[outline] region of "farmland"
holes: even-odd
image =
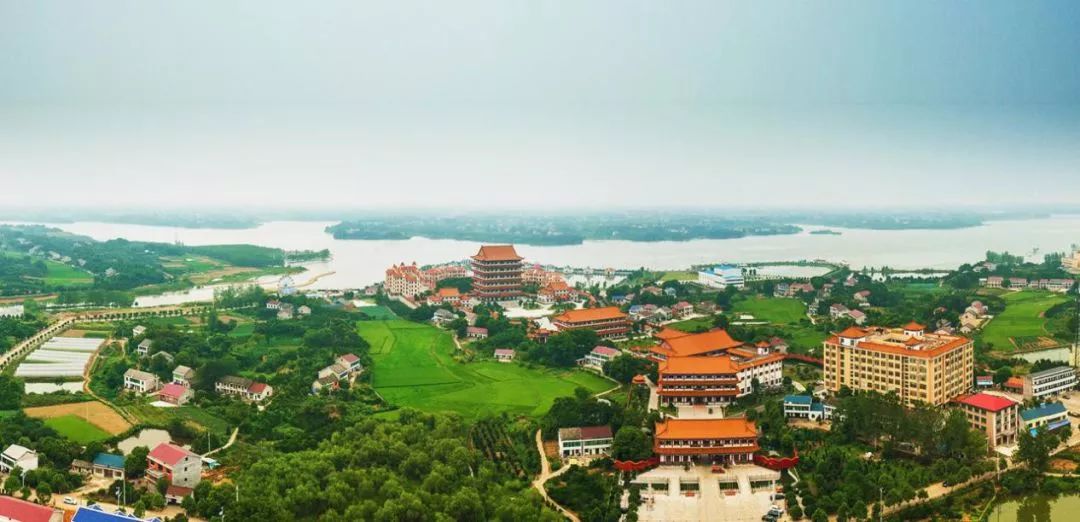
[[[797,299],[779,298],[750,298],[745,300],[734,302],[733,311],[737,313],[753,315],[756,320],[765,321],[775,324],[796,324],[806,315],[805,305]]]
[[[63,404],[30,408],[24,410],[27,416],[44,419],[49,419],[70,416],[76,416],[94,425],[112,435],[120,434],[129,429],[132,425],[116,412],[101,402],[93,401]]]
[[[45,419],[45,424],[67,438],[80,444],[88,444],[92,442],[105,440],[109,438],[110,434],[79,416],[72,414],[68,414],[62,416]]]
[[[468,418],[505,412],[536,417],[546,412],[557,397],[572,395],[575,388],[583,387],[594,393],[612,387],[610,382],[596,375],[576,370],[561,371],[529,368],[519,364],[508,364],[489,361],[461,364],[451,357],[455,347],[449,333],[427,325],[396,320],[392,321],[365,321],[358,323],[359,334],[371,344],[371,353],[374,360],[373,386],[384,398],[394,404],[429,411],[455,411]]]
[[[1009,351],[1040,344],[1037,339],[1041,337],[1051,337],[1046,328],[1047,319],[1043,315],[1048,309],[1067,300],[1065,296],[1057,294],[1029,291],[1007,293],[1002,296],[1006,304],[1005,310],[992,319],[984,329],[981,338],[995,349]]]

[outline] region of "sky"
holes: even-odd
[[[866,208],[1069,204],[1080,202],[1080,5],[1069,1],[717,1],[353,1],[288,2],[0,0],[0,205],[171,208],[277,206],[293,208],[584,208],[647,207],[773,208],[784,207]]]

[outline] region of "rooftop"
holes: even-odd
[[[560,428],[559,435],[560,440],[582,440],[612,438],[613,436],[610,426],[593,426],[589,427],[580,427]]]
[[[0,496],[0,520],[9,520],[21,522],[49,522],[53,514],[52,508],[27,501],[8,496]]]
[[[170,383],[166,385],[159,391],[159,395],[163,395],[177,398],[182,397],[188,389],[184,386],[180,384],[174,383]]]
[[[993,412],[998,412],[1019,403],[1005,397],[984,393],[978,393],[964,396],[954,399],[955,402],[965,404],[980,409]]]
[[[692,356],[720,350],[724,350],[741,346],[741,342],[734,340],[725,330],[719,329],[703,333],[669,339],[664,341],[662,346],[672,352],[676,356]]]
[[[161,462],[169,466],[173,466],[186,457],[195,455],[192,452],[170,443],[161,443],[149,452],[148,457]]]
[[[480,261],[519,261],[524,258],[518,255],[513,245],[483,245],[476,255],[472,256],[473,259]]]
[[[691,356],[689,357],[671,357],[660,363],[659,372],[663,374],[734,374],[738,372],[738,366],[727,356],[712,357],[702,356]]]
[[[908,335],[905,329],[895,328],[871,327],[861,328],[851,327],[829,338],[826,342],[830,344],[841,344],[840,339],[855,339],[857,348],[897,355],[930,358],[970,344],[971,340],[965,337],[938,333],[914,335]]]
[[[755,424],[743,418],[709,419],[686,419],[670,418],[655,425],[656,440],[709,439],[734,438],[757,438],[757,432]]]
[[[786,403],[808,405],[811,405],[813,402],[813,397],[805,395],[788,395],[784,397],[783,403]]]
[[[1025,421],[1030,421],[1044,417],[1054,415],[1059,415],[1063,413],[1067,413],[1067,410],[1063,404],[1059,402],[1051,402],[1036,407],[1023,410],[1020,413],[1021,418]]]
[[[558,322],[571,323],[623,319],[628,316],[617,307],[611,307],[593,308],[570,310],[554,317],[553,320]]]
[[[93,464],[96,465],[114,469],[123,469],[125,465],[125,457],[121,455],[110,454],[106,453],[98,453],[93,460]]]
[[[616,356],[620,354],[620,350],[613,348],[605,346],[596,346],[592,351],[593,354],[609,356]]]

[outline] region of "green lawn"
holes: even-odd
[[[66,264],[53,261],[46,261],[47,269],[45,279],[45,283],[51,286],[72,287],[89,285],[93,283],[93,275],[87,272]]]
[[[356,309],[374,320],[388,320],[397,319],[396,314],[388,308],[380,305],[375,305],[371,306],[362,306]]]
[[[360,335],[371,344],[373,362],[373,386],[386,400],[394,404],[429,411],[455,411],[469,418],[504,412],[521,415],[540,416],[549,409],[555,398],[572,395],[575,388],[583,387],[593,392],[598,392],[612,387],[612,383],[596,375],[579,370],[561,371],[528,368],[517,363],[508,364],[491,361],[460,363],[453,360],[454,343],[449,333],[430,326],[401,320],[388,321],[359,321],[358,328]]]
[[[992,344],[994,349],[1007,351],[1017,349],[1010,338],[1031,338],[1043,336],[1051,337],[1045,328],[1047,320],[1041,315],[1047,310],[1053,306],[1066,301],[1066,297],[1059,294],[1030,291],[1022,291],[1001,295],[1006,304],[1005,310],[992,319],[983,330],[981,337],[984,342]]]
[[[776,324],[795,324],[805,317],[806,307],[800,300],[788,298],[751,298],[735,302],[732,310],[737,313],[752,314],[756,320],[765,321]]]
[[[194,406],[184,406],[173,408],[159,408],[146,403],[137,403],[135,404],[124,404],[123,409],[137,418],[141,421],[165,426],[173,418],[178,418],[195,423],[203,428],[219,434],[225,434],[229,428],[228,422],[209,413],[205,410]]]
[[[698,277],[696,272],[688,271],[667,271],[669,272],[664,272],[660,279],[661,282],[674,281],[696,281]]]
[[[46,419],[44,423],[48,426],[69,439],[77,443],[85,445],[91,442],[100,441],[110,438],[110,434],[101,429],[78,416],[69,414],[69,415]]]
[[[699,317],[675,322],[666,325],[667,327],[690,333],[696,333],[708,331],[713,327],[713,317]]]

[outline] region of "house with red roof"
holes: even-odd
[[[254,381],[250,379],[236,376],[225,376],[215,383],[215,389],[219,394],[238,396],[246,401],[259,402],[269,397],[273,394],[273,388],[268,384]]]
[[[1017,443],[1017,436],[1019,429],[1019,416],[1020,404],[1013,400],[1006,397],[989,393],[981,392],[960,396],[952,401],[954,407],[963,412],[971,427],[984,433],[991,447],[1004,446],[1010,446]]]
[[[606,346],[596,346],[594,349],[578,361],[579,365],[602,370],[605,363],[610,361],[622,353],[619,349]]]
[[[513,361],[516,355],[515,350],[511,349],[495,349],[493,354],[495,359],[500,362],[508,363]]]
[[[146,473],[147,477],[154,481],[164,478],[168,479],[169,483],[177,486],[193,488],[201,481],[202,462],[200,456],[192,452],[171,443],[161,443],[150,451],[147,457],[147,468]]]
[[[0,496],[0,521],[35,522],[62,522],[64,519],[64,511],[62,510],[7,496]]]
[[[186,404],[191,400],[193,396],[191,389],[181,384],[175,383],[170,383],[165,385],[162,389],[158,391],[158,400],[179,406]]]

